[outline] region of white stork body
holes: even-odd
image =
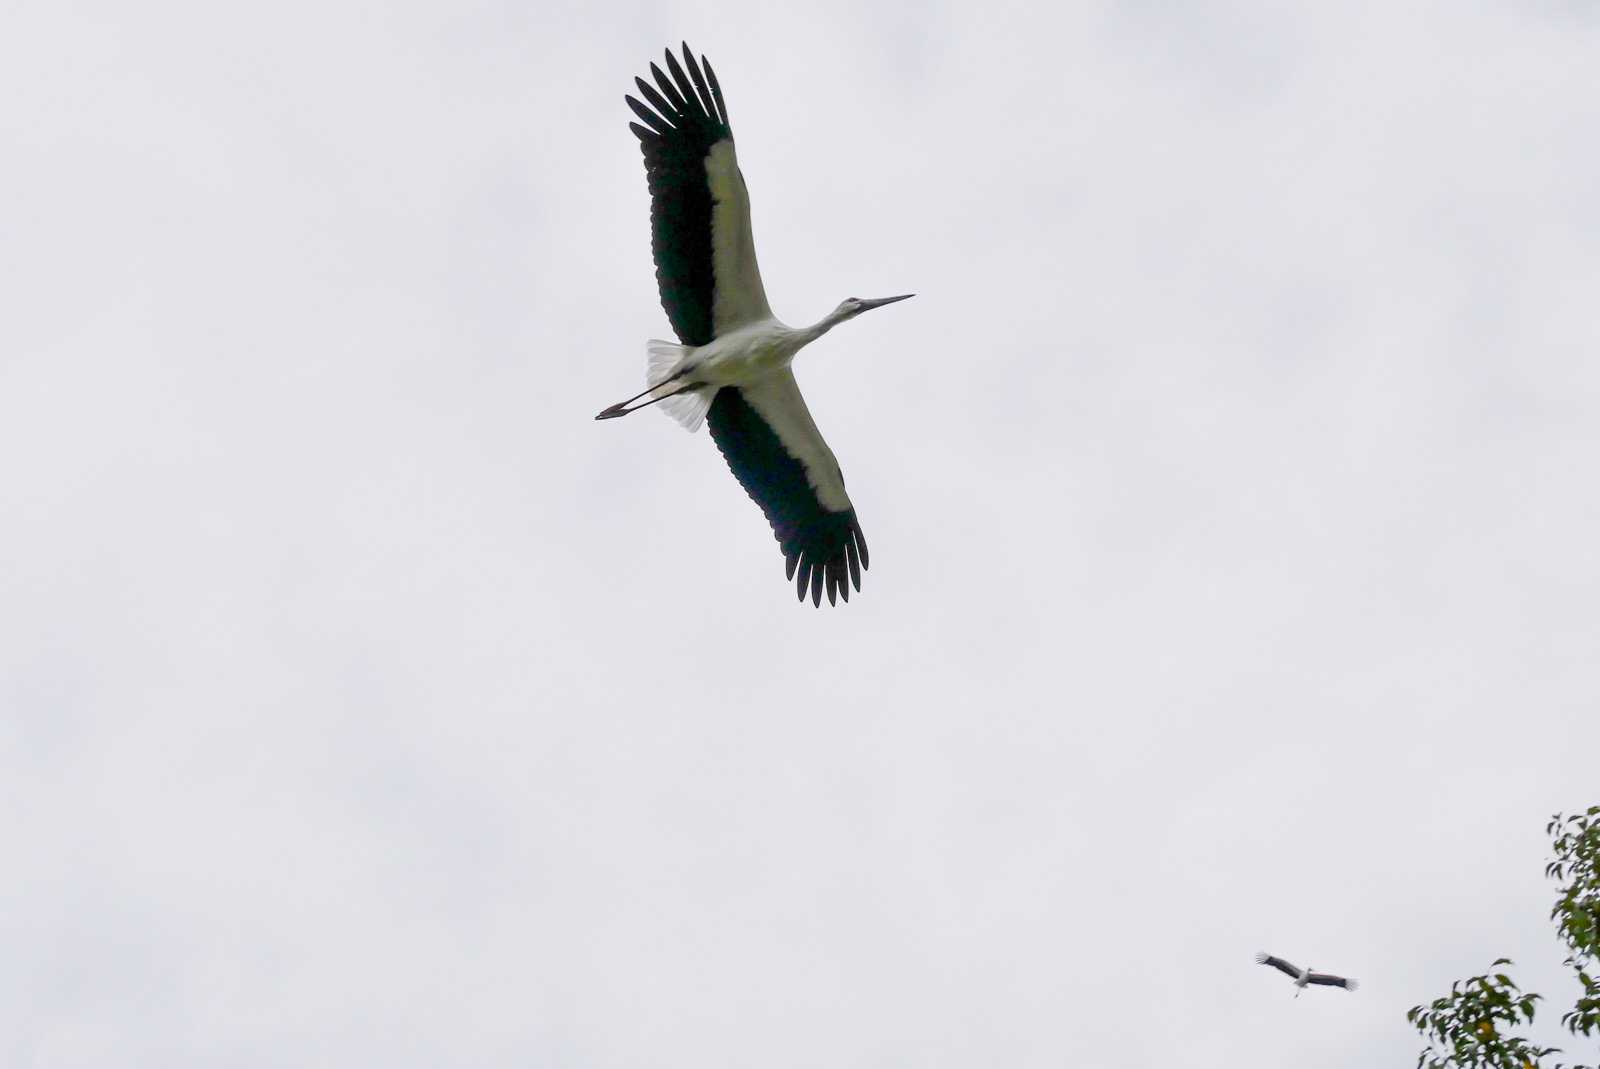
[[[649,107],[630,96],[626,102],[646,125],[629,124],[642,146],[652,198],[652,244],[662,302],[681,344],[655,340],[648,343],[647,390],[598,414],[597,419],[615,418],[656,403],[691,432],[705,421],[731,469],[772,525],[802,601],[808,590],[817,605],[825,588],[831,603],[860,585],[860,571],[867,566],[866,546],[835,458],[810,415],[789,366],[800,349],[847,319],[910,295],[872,300],[849,298],[813,327],[791,328],[777,320],[768,305],[754,250],[748,194],[739,170],[725,104],[714,72],[702,56],[698,64],[685,44],[682,67],[666,52],[668,75],[652,63],[656,86],[634,79]]]
[[[1355,991],[1359,984],[1353,979],[1313,971],[1310,967],[1301,969],[1283,959],[1263,953],[1258,953],[1255,959],[1257,963],[1274,967],[1292,978],[1296,991],[1296,999],[1308,985],[1331,986],[1341,987],[1348,991]]]
[[[706,346],[686,349],[684,360],[670,371],[669,376],[689,371],[697,381],[714,386],[740,386],[757,382],[788,367],[803,346],[819,337],[828,328],[821,325],[808,329],[792,329],[771,316],[721,334]]]

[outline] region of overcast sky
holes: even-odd
[[[1416,1051],[1403,1011],[1507,954],[1525,983],[1570,1004],[1542,876],[1547,815],[1600,802],[1600,362],[1600,13],[1592,2],[1100,5],[579,3],[10,4],[0,39],[0,803],[0,1062],[25,1069],[120,1066],[944,1067],[1406,1065]],[[685,38],[712,58],[727,95],[771,303],[788,323],[812,322],[845,296],[920,295],[833,332],[797,364],[813,412],[840,459],[872,549],[872,569],[847,608],[797,606],[776,543],[710,443],[653,414],[597,425],[592,413],[640,387],[646,338],[667,336],[648,254],[648,195],[622,95],[663,46]],[[1307,993],[1251,961],[1258,949],[1361,979],[1361,991]]]

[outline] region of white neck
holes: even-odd
[[[845,311],[836,309],[821,320],[810,326],[802,328],[797,332],[805,338],[802,344],[808,344],[830,331],[836,325],[852,317]]]

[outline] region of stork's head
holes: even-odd
[[[851,297],[842,301],[829,318],[833,323],[842,322],[853,318],[866,311],[908,299],[916,294],[903,295],[874,299],[866,299]]]

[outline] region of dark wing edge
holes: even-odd
[[[814,606],[819,606],[824,589],[832,606],[840,595],[848,603],[850,587],[861,590],[860,573],[868,567],[868,550],[854,508],[839,512],[823,509],[800,461],[789,454],[774,431],[757,413],[736,387],[719,388],[708,412],[709,430],[727,464],[753,501],[762,509],[786,558],[786,577],[795,580],[799,599],[803,602],[809,589]]]
[[[1255,959],[1257,963],[1271,966],[1291,977],[1298,979],[1300,971],[1294,966],[1283,959],[1263,953],[1256,954]]]
[[[1341,987],[1352,992],[1357,989],[1358,983],[1354,979],[1313,972],[1308,975],[1307,981],[1309,984]]]
[[[714,266],[712,240],[712,199],[704,162],[714,143],[732,138],[720,84],[704,56],[697,62],[685,42],[681,66],[669,49],[664,53],[668,74],[653,62],[650,67],[656,85],[634,78],[644,102],[630,95],[624,100],[644,125],[629,123],[643,154],[651,198],[652,248],[661,303],[679,339],[684,345],[701,346],[713,341]]]

